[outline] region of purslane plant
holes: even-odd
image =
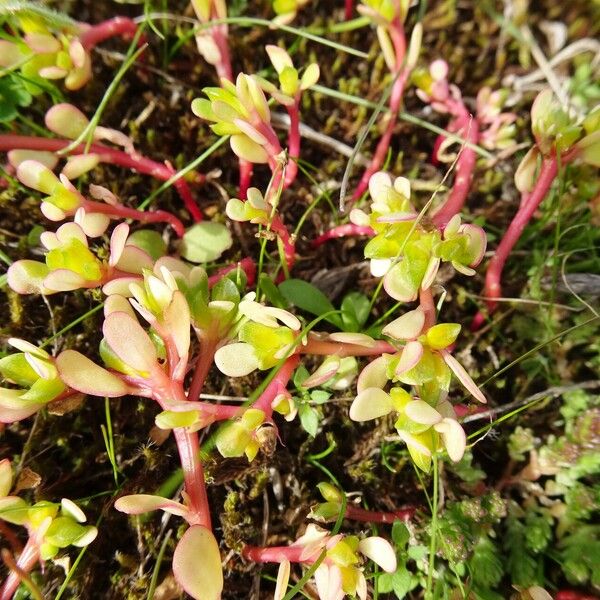
[[[145,211],[129,208],[119,203],[116,197],[106,187],[90,185],[90,193],[95,200],[86,198],[72,185],[67,177],[62,173],[59,178],[46,166],[36,160],[25,160],[18,165],[17,172],[17,178],[25,185],[46,195],[41,204],[42,214],[52,221],[62,221],[82,210],[86,218],[80,221],[85,228],[85,222],[93,223],[87,231],[88,235],[101,235],[108,225],[111,219],[133,219],[143,223],[154,223],[161,222],[170,224],[178,235],[183,236],[185,230],[181,221],[172,214],[162,210],[154,211]]]
[[[91,52],[95,46],[109,38],[120,35],[131,38],[135,35],[138,26],[131,19],[124,17],[115,17],[94,26],[73,21],[71,25],[57,32],[40,16],[17,14],[9,20],[12,35],[5,39],[0,40],[0,66],[9,70],[19,69],[25,78],[29,80],[28,89],[33,93],[38,93],[43,89],[36,85],[36,79],[49,80],[64,80],[65,87],[69,90],[78,90],[92,78]]]
[[[10,494],[13,484],[12,466],[8,458],[0,462],[0,520],[8,524],[21,526],[27,528],[28,538],[26,544],[21,550],[16,565],[16,569],[11,572],[0,589],[0,600],[11,600],[22,579],[27,577],[39,562],[43,563],[56,557],[62,549],[72,546],[82,548],[93,542],[98,533],[96,527],[84,524],[87,520],[83,511],[71,500],[63,498],[60,504],[41,500],[32,505],[19,496]],[[12,534],[12,530],[7,524],[3,534]]]
[[[406,178],[398,177],[393,181],[387,173],[381,172],[372,175],[369,185],[371,201],[369,214],[360,209],[352,209],[350,219],[355,226],[372,229],[373,236],[365,248],[365,257],[370,259],[371,274],[384,277],[384,287],[387,293],[396,300],[407,302],[416,300],[420,290],[429,290],[442,262],[448,262],[458,271],[466,275],[473,275],[485,252],[486,236],[480,227],[470,224],[462,224],[458,214],[443,228],[430,227],[426,219],[420,219],[410,201],[411,192],[410,183]]]
[[[386,572],[390,573],[396,571],[396,557],[393,547],[384,538],[373,536],[361,539],[356,536],[347,536],[340,534],[332,535],[327,531],[313,524],[309,524],[304,534],[289,546],[265,547],[257,547],[245,546],[241,553],[247,558],[256,562],[266,563],[271,562],[280,564],[274,596],[274,600],[280,600],[285,596],[292,563],[311,565],[324,553],[324,558],[315,571],[314,578],[320,600],[341,600],[348,595],[363,600],[367,599],[367,583],[360,563],[366,558],[372,560]]]
[[[360,13],[370,18],[376,26],[377,35],[386,64],[393,79],[389,102],[389,113],[383,116],[385,127],[369,165],[363,174],[359,183],[352,196],[353,201],[358,200],[367,189],[372,175],[381,169],[388,151],[400,109],[405,87],[411,72],[417,62],[421,46],[422,28],[420,22],[416,25],[411,36],[408,52],[404,25],[407,15],[409,4],[406,0],[366,0],[357,8]]]
[[[226,22],[214,24],[207,28],[202,28],[196,33],[195,38],[198,50],[205,60],[215,67],[219,78],[224,78],[229,81],[233,81],[233,75],[228,40],[228,26]],[[192,4],[195,14],[202,25],[214,20],[225,20],[227,16],[227,8],[225,0],[192,0]]]
[[[446,129],[451,133],[459,135],[469,144],[462,147],[456,161],[454,180],[452,188],[444,202],[432,216],[433,222],[439,227],[443,227],[462,210],[471,187],[476,161],[476,153],[473,145],[480,144],[489,149],[503,149],[512,144],[512,137],[515,131],[516,114],[501,112],[506,94],[500,91],[492,91],[488,88],[482,88],[477,97],[477,111],[473,115],[465,104],[459,88],[448,82],[448,64],[440,59],[433,62],[428,69],[418,69],[413,72],[412,78],[417,86],[417,95],[436,111],[450,116],[451,120]],[[445,158],[447,149],[455,141],[443,136],[439,136],[434,147],[433,161],[453,160],[453,157]]]
[[[541,203],[548,194],[561,168],[570,163],[577,161],[600,168],[600,112],[597,108],[582,118],[573,118],[560,104],[550,89],[544,89],[537,97],[532,106],[531,113],[532,128],[535,144],[525,155],[515,173],[515,185],[521,193],[521,202],[518,210],[501,240],[488,266],[484,291],[487,301],[488,312],[491,313],[497,306],[496,299],[502,296],[501,277],[504,266],[512,250],[518,241],[524,229]],[[483,314],[479,312],[474,322],[474,327],[478,327],[484,320]]]
[[[62,103],[54,106],[47,111],[45,120],[48,130],[62,137],[60,138],[41,137],[12,134],[0,134],[0,151],[8,153],[9,163],[16,168],[26,160],[35,160],[42,163],[50,169],[54,169],[60,159],[64,158],[63,151],[68,151],[66,157],[67,163],[61,172],[70,178],[76,178],[101,163],[113,164],[145,174],[161,181],[168,181],[177,173],[171,165],[157,162],[138,153],[127,136],[119,131],[100,126],[96,126],[92,134],[94,140],[104,140],[125,147],[121,150],[95,141],[88,146],[84,142],[72,148],[72,141],[78,138],[85,130],[89,123],[87,117],[73,105]],[[173,184],[194,221],[201,221],[203,217],[202,212],[193,198],[188,182],[202,183],[205,177],[194,171],[178,179]]]
[[[297,174],[296,162],[300,149],[299,120],[299,105],[301,93],[316,83],[320,72],[316,64],[309,65],[301,78],[286,51],[278,47],[270,46],[266,48],[279,77],[279,88],[256,76],[239,74],[234,84],[222,78],[220,88],[207,88],[203,90],[207,98],[196,98],[191,105],[195,115],[213,123],[210,128],[220,136],[228,135],[232,150],[240,159],[240,201],[236,200],[236,209],[229,210],[229,217],[238,220],[248,220],[263,224],[268,221],[270,227],[281,239],[288,271],[295,263],[295,248],[294,241],[277,213],[276,206],[281,189],[290,186]],[[271,115],[265,91],[288,109],[291,120],[288,148],[291,161],[286,159],[279,140],[271,124]],[[265,200],[258,190],[252,189],[250,200],[248,186],[251,180],[252,164],[269,164],[273,176]],[[245,208],[238,205],[250,201],[250,206]]]

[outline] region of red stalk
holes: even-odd
[[[370,226],[361,226],[350,223],[335,227],[325,232],[313,240],[311,244],[314,249],[320,246],[324,243],[330,240],[346,237],[359,236],[367,236],[371,237],[377,234]]]
[[[253,404],[253,408],[261,410],[266,414],[269,419],[272,415],[272,403],[278,395],[286,392],[287,385],[292,375],[300,360],[298,355],[292,355],[287,359],[271,381],[259,397]]]
[[[200,524],[211,530],[211,520],[203,468],[200,458],[200,446],[197,432],[189,432],[183,428],[178,428],[173,430],[178,449],[181,464],[184,476],[185,491],[189,499],[189,507],[191,512],[196,516],[197,520],[196,524]]]
[[[417,508],[411,507],[390,512],[386,512],[367,510],[360,507],[348,504],[346,507],[345,518],[361,522],[388,524],[398,520],[409,520],[414,514]]]
[[[216,283],[222,279],[229,273],[238,269],[239,268],[243,270],[247,278],[247,284],[250,288],[254,285],[256,276],[256,266],[252,258],[247,257],[238,262],[218,270],[215,274],[209,277],[208,282],[210,288],[212,288]]]
[[[305,549],[304,546],[284,546],[260,547],[245,545],[241,553],[243,557],[254,562],[261,563],[280,563],[286,560],[295,563],[309,563],[315,561],[310,559],[301,559],[303,553]]]
[[[288,150],[289,160],[286,167],[284,188],[289,187],[294,181],[297,175],[298,170],[298,166],[297,162],[300,155],[300,150],[301,138],[299,128],[300,123],[299,104],[299,95],[297,95],[294,105],[287,107],[287,111],[290,118],[290,127],[288,137]]]
[[[253,163],[252,163],[241,158],[239,160],[239,197],[242,201],[247,199],[247,191],[250,186],[253,173]]]
[[[488,313],[492,312],[498,307],[495,298],[502,297],[501,278],[502,272],[509,255],[521,236],[524,229],[547,194],[557,174],[558,166],[556,157],[548,157],[543,160],[540,172],[533,191],[523,200],[515,216],[509,226],[488,266],[484,291],[487,301]],[[477,321],[481,321],[481,316]]]
[[[461,150],[456,163],[456,171],[453,186],[445,201],[432,217],[433,223],[439,228],[443,228],[453,216],[461,212],[464,205],[471,186],[476,160],[476,154],[473,148],[465,145]],[[461,102],[462,114],[456,118],[456,122],[448,127],[448,131],[464,131],[467,141],[477,145],[479,138],[479,122],[469,114]]]
[[[428,290],[420,290],[419,297],[420,302],[420,306],[423,310],[425,314],[425,321],[423,329],[425,331],[435,325],[436,321],[436,309],[431,288],[426,289]]]
[[[230,81],[233,81],[233,74],[227,36],[227,26],[220,26],[211,27],[211,35],[219,50],[220,56],[220,61],[215,66],[219,78],[224,78]],[[217,18],[216,15],[212,18]]]
[[[353,0],[345,0],[345,20],[349,20],[352,18],[353,12],[353,4],[354,4]]]
[[[381,168],[384,163],[398,115],[407,79],[410,72],[407,68],[401,68],[406,48],[406,42],[403,27],[399,20],[397,18],[388,30],[395,50],[396,70],[393,74],[395,78],[389,102],[389,114],[384,115],[383,119],[388,119],[384,133],[379,141],[375,152],[352,197],[353,201],[358,200],[367,189],[370,177]]]
[[[37,543],[30,536],[23,550],[18,559],[17,566],[20,572],[27,574],[32,570],[39,560],[39,549]],[[19,573],[15,571],[11,571],[0,589],[0,600],[11,600],[16,590],[20,584],[21,580]]]
[[[80,34],[79,39],[84,48],[88,52],[98,44],[110,38],[120,35],[128,39],[132,39],[137,31],[137,26],[135,22],[127,17],[118,16],[89,27]]]
[[[191,384],[187,396],[189,401],[197,401],[202,391],[203,386],[213,361],[214,355],[219,341],[209,338],[200,340],[200,352],[195,366]]]
[[[166,181],[175,175],[176,171],[164,164],[155,161],[138,154],[129,154],[123,151],[96,143],[92,143],[89,148],[89,153],[96,154],[101,162],[112,164],[136,171],[162,181]],[[0,135],[0,152],[7,152],[15,149],[36,150],[58,152],[71,145],[71,140],[44,138],[32,136],[25,136],[10,134]],[[193,198],[187,182],[183,178],[179,178],[174,185],[183,201],[186,208],[196,222],[201,221],[203,217],[202,213]],[[81,144],[69,152],[70,155],[79,155],[87,153],[85,144]],[[196,174],[195,181],[200,182],[204,180],[204,176]]]
[[[120,205],[113,205],[85,199],[82,204],[83,208],[90,213],[99,213],[118,218],[129,219],[133,219],[143,223],[152,223],[165,222],[171,225],[179,237],[183,236],[185,232],[185,228],[182,222],[169,212],[160,210],[150,212],[138,210]]]

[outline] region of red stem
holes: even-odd
[[[424,332],[425,331],[435,325],[436,321],[436,309],[431,288],[426,289],[428,290],[420,290],[419,297],[420,302],[420,306],[423,310],[425,314],[425,320],[423,328]]]
[[[218,340],[208,338],[200,340],[200,352],[195,366],[191,384],[187,396],[189,401],[197,401],[201,393],[205,381],[212,364],[215,352],[218,344]]]
[[[219,78],[224,78],[229,81],[233,81],[233,74],[227,36],[227,26],[218,25],[211,28],[211,35],[219,50],[221,59],[215,66]],[[213,18],[217,18],[215,14]]]
[[[357,356],[376,356],[385,353],[395,354],[399,350],[390,344],[384,341],[379,340],[371,347],[354,344],[324,340],[320,340],[309,334],[307,344],[298,346],[296,353],[301,354],[328,355],[335,355],[340,357]]]
[[[450,220],[455,215],[461,212],[464,205],[471,186],[476,160],[476,154],[472,147],[465,145],[461,150],[456,163],[456,170],[454,182],[452,188],[445,201],[432,217],[433,223],[439,228],[443,228]],[[464,124],[456,129],[465,132],[467,141],[476,144],[479,140],[479,127],[477,119],[473,118],[465,109],[466,114],[458,118]]]
[[[407,520],[411,518],[416,511],[416,508],[412,507],[401,509],[391,512],[371,511],[352,505],[346,505],[345,517],[352,520],[363,522],[389,524],[397,520]]]
[[[375,152],[352,197],[353,201],[358,200],[367,189],[370,177],[379,170],[384,163],[398,115],[407,79],[410,71],[405,68],[401,69],[406,47],[405,37],[402,24],[397,18],[388,30],[395,49],[396,70],[393,74],[395,78],[389,102],[389,113],[382,118],[388,119],[384,133],[379,141]]]
[[[351,20],[353,13],[354,4],[353,0],[345,0],[345,20]]]
[[[555,600],[599,600],[598,596],[592,595],[587,594],[573,590],[559,590],[555,596]]]
[[[86,212],[93,213],[99,213],[118,218],[129,219],[133,219],[143,223],[152,223],[165,222],[170,224],[180,238],[185,234],[185,228],[182,222],[169,212],[160,210],[154,211],[142,211],[120,205],[113,205],[85,199],[82,205]]]
[[[498,304],[494,299],[502,296],[501,277],[504,266],[512,250],[518,241],[524,229],[547,194],[557,174],[558,167],[556,157],[550,157],[543,160],[539,176],[532,192],[522,203],[496,250],[488,266],[484,291],[487,300],[488,312],[493,312]]]
[[[185,487],[185,491],[189,499],[189,507],[191,512],[196,516],[197,520],[196,524],[200,524],[211,530],[211,520],[203,468],[200,458],[200,446],[197,432],[189,432],[183,428],[177,428],[173,430],[178,449],[184,477]]]
[[[216,273],[209,277],[208,282],[210,289],[219,281],[224,278],[227,274],[240,268],[243,270],[246,275],[248,288],[254,286],[256,275],[256,266],[252,258],[247,257],[238,262],[218,270]]]
[[[284,546],[260,547],[245,545],[241,553],[243,557],[254,562],[261,563],[280,563],[286,560],[293,563],[308,562],[315,562],[310,560],[301,560],[302,553],[304,552],[304,546]]]
[[[278,235],[283,245],[283,249],[285,260],[286,260],[287,270],[290,271],[295,263],[296,258],[295,251],[295,245],[291,237],[287,228],[283,223],[279,215],[275,213],[270,223],[270,229]]]
[[[313,248],[317,248],[329,240],[353,236],[367,236],[371,237],[377,234],[370,226],[361,226],[350,223],[335,227],[325,232],[313,240],[311,244]]]
[[[167,181],[176,173],[174,169],[136,153],[131,154],[97,143],[92,143],[89,148],[89,153],[97,154],[101,162],[112,164],[137,171],[162,181]],[[15,149],[38,150],[42,151],[59,152],[71,144],[71,140],[56,139],[8,134],[0,136],[0,152],[5,152]],[[197,223],[203,219],[202,213],[193,198],[187,182],[183,178],[180,178],[173,183],[183,201],[186,208]],[[69,152],[70,155],[79,155],[87,153],[85,144],[81,144]],[[204,181],[204,176],[195,173],[194,180],[200,182]]]
[[[297,162],[300,155],[300,149],[301,139],[299,127],[300,123],[299,104],[299,95],[297,95],[294,105],[287,107],[287,111],[290,118],[290,127],[288,137],[288,151],[289,159],[286,169],[284,187],[287,188],[293,183],[297,175],[298,170],[298,166]]]
[[[247,199],[247,191],[250,186],[253,173],[253,163],[252,163],[241,158],[239,160],[239,197],[242,201]]]
[[[286,392],[287,385],[292,375],[300,360],[298,355],[294,355],[289,357],[259,397],[253,404],[253,408],[261,410],[266,414],[269,419],[272,415],[272,403],[278,395]]]
[[[120,35],[128,39],[132,39],[137,31],[137,24],[131,19],[126,17],[118,16],[92,26],[85,30],[80,34],[79,39],[84,48],[88,52],[98,44],[112,37]]]
[[[30,536],[17,562],[17,566],[22,573],[30,573],[39,560],[39,549],[37,544]],[[11,600],[22,579],[17,572],[11,571],[5,581],[0,591],[0,600]]]

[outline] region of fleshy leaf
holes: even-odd
[[[158,366],[156,349],[151,339],[141,325],[127,313],[115,312],[106,317],[103,327],[103,332],[108,344],[114,352],[125,364],[142,373],[149,373]]]
[[[189,512],[186,506],[178,502],[159,496],[147,494],[136,494],[119,497],[115,502],[114,506],[117,510],[132,515],[137,515],[157,510],[162,510],[168,513],[183,517],[185,517]]]
[[[223,589],[223,577],[221,565],[221,558],[217,542],[211,531],[202,525],[194,525],[187,530],[176,547],[173,558],[173,571],[176,579],[186,592],[196,600],[219,600]]]
[[[390,413],[393,409],[393,403],[390,395],[380,388],[366,388],[357,395],[350,408],[350,418],[355,421],[361,422],[366,421],[384,416]]]
[[[389,573],[395,572],[397,565],[396,555],[394,550],[388,541],[383,538],[377,536],[373,536],[360,540],[358,547],[359,551],[381,567],[385,571]]]
[[[461,364],[447,351],[443,350],[441,353],[444,360],[462,384],[476,399],[482,403],[487,403],[486,398],[473,380]]]
[[[230,377],[239,377],[247,375],[259,367],[259,361],[253,348],[250,344],[242,343],[234,343],[219,348],[215,354],[215,363],[221,372]]]
[[[127,394],[129,390],[126,384],[119,378],[78,352],[73,350],[65,350],[57,357],[56,362],[60,377],[68,386],[84,393],[98,396],[119,397]]]
[[[231,234],[226,226],[220,223],[208,222],[202,222],[196,224],[186,231],[181,246],[181,255],[186,259],[194,263],[204,263],[216,260],[228,249],[231,247],[233,242]]]
[[[393,321],[383,328],[382,333],[395,339],[404,340],[414,340],[419,336],[425,323],[425,312],[420,307],[416,309],[408,312]]]

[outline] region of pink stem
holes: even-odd
[[[403,95],[406,82],[410,71],[407,68],[401,69],[401,65],[403,61],[406,48],[405,36],[402,25],[397,19],[388,30],[395,49],[396,61],[397,70],[392,74],[396,77],[393,86],[389,106],[389,113],[384,116],[387,121],[385,132],[379,141],[376,150],[355,191],[352,197],[354,201],[358,200],[367,189],[370,177],[381,168],[385,160],[386,155],[390,145],[391,139],[398,115]]]
[[[320,340],[309,334],[307,344],[298,346],[297,351],[298,354],[331,355],[335,355],[340,357],[357,356],[376,356],[385,353],[395,354],[399,350],[390,344],[384,341],[378,340],[372,347],[333,341]]]
[[[211,520],[203,468],[200,458],[200,446],[197,432],[189,432],[183,428],[177,428],[173,430],[177,445],[184,476],[185,490],[189,500],[189,505],[190,511],[198,518],[197,523],[211,530]]]
[[[352,18],[353,14],[353,8],[354,8],[353,4],[354,4],[353,0],[345,0],[345,18],[346,20],[350,20]]]
[[[253,163],[252,163],[241,158],[239,160],[239,197],[242,201],[247,199],[247,191],[250,186],[253,173]]]
[[[287,188],[293,183],[297,175],[298,169],[297,161],[300,155],[300,149],[301,139],[299,127],[300,123],[299,104],[299,94],[295,100],[294,105],[287,107],[287,111],[290,118],[290,127],[288,137],[288,149],[289,161],[286,167],[285,180],[284,187]]]
[[[162,181],[168,181],[175,173],[174,169],[138,154],[131,154],[97,143],[91,143],[89,153],[96,154],[101,162],[112,164],[137,171]],[[0,136],[0,152],[5,152],[15,149],[37,150],[55,152],[62,150],[71,144],[71,140],[56,139],[8,134]],[[195,221],[201,221],[203,217],[201,212],[193,198],[189,187],[184,179],[180,177],[174,184],[187,209]],[[85,144],[81,144],[69,152],[72,155],[87,154]],[[195,182],[204,182],[204,176],[195,174]]]
[[[411,518],[416,511],[416,508],[412,507],[401,509],[391,512],[371,511],[350,504],[346,506],[345,517],[352,520],[363,522],[378,523],[387,524],[392,523],[397,520],[407,520]]]
[[[559,590],[554,597],[557,600],[599,600],[598,596],[588,594],[573,590]]]
[[[295,263],[296,258],[295,251],[295,245],[291,237],[287,228],[283,223],[279,215],[275,214],[272,219],[270,225],[270,229],[276,233],[282,242],[284,255],[288,271],[290,271]]]
[[[252,258],[247,257],[238,262],[218,270],[214,275],[210,276],[208,280],[209,286],[211,288],[219,281],[225,277],[229,273],[238,269],[238,267],[242,269],[246,275],[248,288],[254,286],[256,275],[256,266]]]
[[[39,549],[37,544],[30,536],[24,548],[17,561],[17,567],[24,573],[30,573],[39,560]],[[0,600],[11,600],[21,581],[19,574],[15,571],[11,571],[0,589]]]
[[[213,361],[214,356],[218,343],[215,339],[207,338],[209,339],[202,339],[200,343],[200,352],[195,366],[191,384],[187,395],[189,401],[197,401],[202,391],[203,386]]]
[[[224,78],[229,81],[233,81],[233,74],[227,36],[227,28],[220,25],[211,28],[211,35],[219,50],[220,56],[220,61],[215,66],[219,78]]]
[[[286,560],[293,563],[310,562],[315,562],[309,559],[302,559],[302,555],[305,549],[304,546],[284,546],[260,547],[245,545],[242,550],[242,556],[248,560],[259,563],[280,563]]]
[[[110,38],[120,35],[128,39],[132,39],[137,31],[137,26],[135,22],[127,17],[118,16],[89,27],[80,34],[79,39],[84,48],[88,52],[98,44]]]
[[[367,236],[371,237],[377,234],[370,226],[361,226],[350,223],[335,227],[325,232],[313,240],[311,244],[313,248],[317,248],[329,240],[353,236]]]
[[[528,198],[523,202],[509,226],[488,266],[484,291],[487,300],[488,312],[493,312],[498,304],[494,299],[502,296],[501,277],[504,266],[509,255],[521,236],[524,229],[547,194],[557,174],[557,161],[555,157],[550,157],[543,160],[540,173],[534,188]]]
[[[120,205],[113,205],[85,199],[82,205],[86,212],[104,214],[112,217],[128,219],[133,219],[143,223],[152,223],[165,222],[170,224],[180,238],[185,234],[185,228],[180,220],[170,213],[160,210],[150,212],[138,210]]]
[[[419,297],[420,302],[420,306],[423,310],[425,314],[425,320],[423,328],[424,332],[425,331],[435,325],[436,321],[436,309],[431,288],[426,289],[428,290],[420,290]]]
[[[472,147],[464,146],[461,151],[456,163],[456,171],[453,186],[444,203],[432,217],[433,222],[438,228],[442,228],[449,222],[452,217],[460,212],[464,205],[471,186],[476,160],[476,154]],[[479,140],[479,128],[477,120],[467,113],[467,119],[463,127],[458,130],[466,132],[466,139],[475,145]]]
[[[287,385],[295,369],[298,365],[300,361],[298,354],[289,357],[259,397],[253,404],[253,408],[261,410],[270,418],[272,414],[272,403],[278,395],[286,392]]]

